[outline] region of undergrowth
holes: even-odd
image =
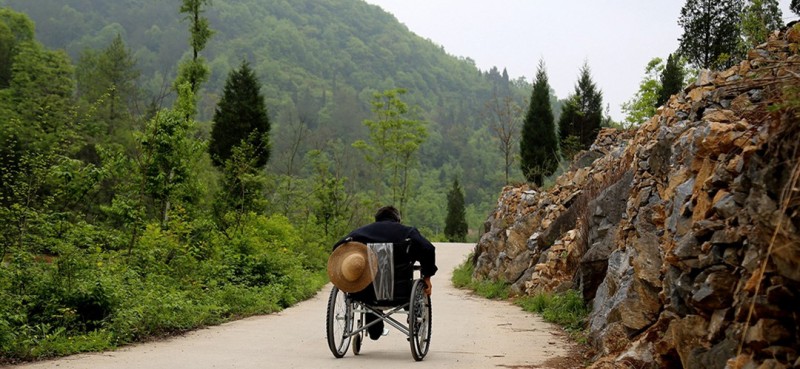
[[[514,303],[526,311],[538,314],[546,321],[560,325],[579,343],[586,343],[585,327],[589,310],[580,294],[574,290],[570,290],[564,293],[545,293],[515,298]],[[510,285],[503,282],[473,279],[474,266],[470,255],[466,260],[453,271],[452,282],[457,288],[468,289],[483,297],[491,299],[508,299],[510,295]]]

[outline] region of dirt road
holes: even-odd
[[[407,339],[398,331],[392,329],[389,335],[377,341],[365,340],[360,356],[353,356],[351,350],[343,359],[334,359],[326,343],[325,324],[326,304],[330,287],[326,288],[313,298],[277,314],[254,317],[196,331],[166,340],[130,346],[111,352],[77,355],[61,359],[11,367],[15,369],[54,368],[65,369],[242,368],[389,368],[415,366],[421,368],[547,368],[543,364],[547,359],[566,355],[567,344],[551,325],[507,302],[489,301],[452,287],[450,277],[452,270],[463,261],[472,249],[473,244],[436,244],[439,272],[433,279],[433,326],[430,352],[422,362],[414,364]]]

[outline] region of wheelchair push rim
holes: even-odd
[[[327,310],[326,328],[328,345],[333,355],[337,358],[343,357],[346,353],[349,347],[352,338],[351,334],[353,326],[353,311],[352,304],[344,293],[334,286],[330,293]]]
[[[412,289],[409,313],[409,338],[412,355],[416,361],[421,361],[427,354],[429,349],[430,343],[432,323],[432,313],[430,296],[426,295],[424,291],[426,287],[424,280],[417,280],[414,284]]]

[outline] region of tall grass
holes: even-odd
[[[582,333],[585,327],[589,310],[580,294],[574,290],[570,290],[564,293],[544,293],[531,296],[526,296],[515,299],[514,303],[526,311],[536,313],[542,316],[544,320],[557,324],[563,327],[579,341],[584,341]],[[472,290],[478,295],[491,299],[508,299],[510,294],[509,284],[503,282],[472,279],[474,268],[471,254],[466,260],[453,271],[452,282],[455,287]]]
[[[521,297],[515,300],[515,304],[523,308],[523,310],[540,314],[544,320],[560,325],[570,332],[577,332],[584,329],[587,316],[589,311],[580,294],[574,290],[570,290],[566,292],[558,294],[552,293],[543,293],[530,296]]]
[[[453,271],[452,282],[457,288],[469,289],[481,296],[490,299],[509,299],[509,284],[501,281],[496,281],[478,280],[471,278],[474,271],[474,266],[472,262],[472,254],[466,260]]]

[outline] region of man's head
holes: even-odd
[[[386,206],[379,208],[375,215],[375,221],[377,222],[382,221],[386,221],[401,222],[401,215],[398,209],[392,206]]]

